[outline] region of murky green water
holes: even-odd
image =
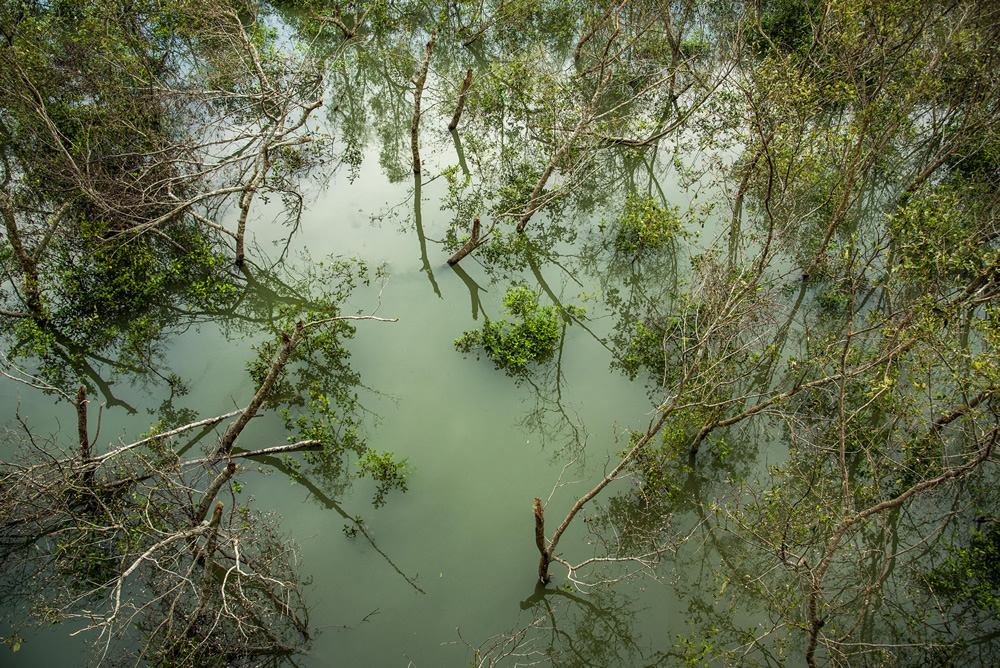
[[[581,245],[556,248],[560,259],[517,274],[489,272],[471,256],[457,272],[443,263],[449,254],[440,244],[452,215],[439,209],[445,179],[430,179],[421,189],[422,240],[415,226],[414,182],[388,183],[372,155],[353,184],[339,176],[312,193],[300,230],[292,239],[286,264],[338,255],[385,265],[390,276],[378,314],[398,323],[361,322],[350,345],[352,368],[361,374],[360,398],[368,412],[364,432],[371,446],[409,459],[408,492],[391,494],[383,508],[372,508],[373,484],[363,480],[335,490],[305,466],[293,480],[279,460],[266,459],[245,476],[236,501],[279,513],[286,537],[299,542],[311,624],[318,633],[301,665],[456,665],[470,659],[472,650],[492,636],[515,631],[531,622],[535,611],[556,608],[556,628],[531,639],[526,650],[555,655],[566,652],[594,665],[636,664],[671,648],[673,636],[684,632],[684,613],[665,568],[666,584],[641,579],[591,597],[552,588],[541,597],[535,587],[537,558],[531,509],[534,497],[548,498],[551,517],[559,518],[603,472],[625,429],[645,426],[651,409],[644,386],[610,369],[616,312],[607,308],[601,292],[628,288],[616,275],[642,279],[641,270],[620,262],[615,275],[597,258],[598,274],[589,275],[575,255]],[[487,359],[456,352],[453,340],[465,330],[480,326],[484,315],[502,317],[501,298],[509,282],[519,280],[540,289],[542,279],[546,293],[589,310],[585,324],[565,324],[557,355],[523,379],[508,377]],[[243,405],[252,393],[243,365],[261,335],[224,334],[208,320],[166,341],[170,369],[188,382],[190,393],[173,404],[206,417]],[[117,386],[114,393],[137,410],[109,408],[103,416],[102,439],[125,438],[147,429],[168,388]],[[31,635],[6,665],[83,664],[88,654],[87,638],[68,640],[64,626]],[[64,404],[53,411],[42,397],[21,390],[22,410],[39,426],[65,427],[73,416]],[[271,414],[255,421],[239,443],[246,450],[280,444],[286,436],[277,417]],[[284,246],[285,228],[268,228],[266,208],[253,228],[261,266]],[[577,561],[601,552],[578,521],[559,548]],[[451,136],[437,131],[428,165],[431,174],[454,161]],[[582,216],[577,233],[593,247],[608,246],[606,235],[598,230],[604,210]],[[367,313],[377,301],[376,290],[356,290],[350,303]],[[9,404],[18,390],[9,385],[2,388]],[[675,189],[670,196],[683,205],[685,195]],[[564,485],[551,493],[561,474]],[[609,491],[628,489],[622,481]]]
[[[400,318],[398,323],[362,323],[350,350],[366,385],[382,393],[364,401],[379,419],[368,431],[371,445],[407,457],[413,470],[406,494],[395,494],[383,509],[371,510],[365,483],[356,484],[346,497],[328,501],[278,475],[259,481],[268,491],[256,493],[284,515],[283,527],[303,542],[304,569],[313,577],[311,621],[322,631],[308,661],[314,665],[455,665],[470,655],[461,638],[476,646],[495,634],[512,631],[531,621],[537,552],[533,544],[531,506],[533,497],[547,498],[562,470],[587,442],[580,463],[567,468],[564,481],[573,482],[554,493],[550,507],[554,516],[564,511],[602,471],[621,430],[648,422],[649,405],[643,386],[609,370],[611,358],[605,342],[614,319],[600,301],[590,302],[588,327],[567,326],[557,358],[537,368],[526,383],[506,376],[486,360],[456,353],[453,341],[462,331],[480,325],[484,313],[497,318],[507,276],[495,283],[476,261],[461,264],[470,279],[481,287],[478,320],[473,318],[473,295],[467,283],[443,262],[447,254],[433,239],[443,237],[449,218],[435,204],[444,183],[439,180],[422,189],[422,220],[432,276],[423,269],[420,244],[410,217],[411,183],[393,186],[366,174],[353,187],[331,188],[317,200],[303,230],[302,243],[316,255],[327,252],[356,255],[373,263],[386,262],[392,278],[383,294],[380,316]],[[625,587],[609,601],[569,603],[576,614],[637,615],[642,622],[621,630],[639,636],[646,627],[654,634],[619,659],[626,664],[632,651],[647,652],[680,631],[681,613],[669,588],[647,582]],[[541,270],[546,284],[562,301],[584,304],[580,296],[602,279],[550,265]],[[389,205],[407,201],[404,216],[372,225],[371,200]],[[594,552],[581,523],[568,537],[563,550],[583,558]],[[366,535],[344,536],[345,517],[362,516]],[[643,586],[652,588],[622,610],[618,607]],[[551,638],[558,652],[566,650],[562,629]],[[347,210],[346,222],[324,213]],[[524,278],[534,287],[538,280],[529,273]]]
[[[210,286],[238,286],[231,300],[164,289],[186,274],[171,263],[157,308],[118,304],[155,290],[127,273],[86,323],[89,288],[118,281],[119,266],[102,260],[78,276],[71,266],[86,245],[46,249],[57,226],[19,202],[44,273],[16,245],[17,225],[5,216],[4,304],[26,305],[34,317],[5,313],[19,342],[54,338],[14,359],[68,391],[83,379],[89,386],[91,434],[102,402],[98,448],[133,442],[160,420],[172,427],[243,408],[256,390],[246,364],[316,303],[391,320],[356,322],[347,360],[328,358],[286,368],[292,420],[315,387],[361,418],[359,448],[348,435],[323,455],[300,453],[241,460],[239,477],[221,493],[234,542],[210,551],[237,564],[245,508],[272,514],[295,554],[311,639],[246,635],[221,646],[300,642],[306,652],[275,663],[309,667],[483,665],[629,666],[727,664],[946,662],[963,655],[996,658],[995,569],[978,568],[966,547],[998,538],[993,464],[1000,433],[997,418],[996,137],[995,81],[988,81],[988,10],[928,7],[927,25],[918,26],[898,7],[803,3],[637,3],[584,5],[460,2],[416,5],[376,4],[362,35],[349,37],[337,14],[306,20],[310,8],[275,8],[247,38],[243,15],[227,14],[233,33],[271,49],[279,90],[312,105],[323,72],[323,106],[294,107],[313,111],[301,132],[321,141],[268,146],[266,180],[252,199],[246,267],[231,261],[225,234]],[[150,601],[206,564],[188,550],[212,529],[191,511],[215,465],[143,491],[178,504],[168,518],[123,518],[119,527],[73,527],[79,552],[50,523],[86,521],[105,496],[133,516],[144,498],[73,487],[91,475],[56,464],[58,482],[39,494],[42,519],[17,517],[5,523],[0,634],[0,665],[81,665],[103,661],[74,615],[93,604],[100,622],[124,555],[139,545],[177,546],[182,578],[158,562],[125,586],[133,601]],[[560,313],[556,351],[523,373],[505,373],[483,354],[457,352],[456,337],[503,316],[504,294],[524,285]],[[0,388],[10,431],[0,442],[4,490],[31,490],[45,475],[12,476],[15,445],[35,460],[73,449],[77,413],[71,403],[12,381]],[[546,536],[662,414],[620,476],[570,523],[556,554],[582,567],[574,581],[556,561],[548,588],[538,585],[533,501],[545,502]],[[231,163],[277,126],[257,59],[245,99],[260,113],[249,121],[239,111],[205,133],[244,139],[242,123],[259,123]],[[172,604],[200,601],[182,635],[171,621],[157,637],[166,653],[191,649],[213,573],[206,568],[200,591],[191,578]],[[384,495],[355,461],[367,448],[406,462],[406,488]],[[253,420],[236,444],[243,452],[287,443],[289,418],[273,410]],[[148,351],[127,347],[108,312],[163,318],[159,338],[128,330]],[[410,128],[422,62],[430,64],[418,134],[424,173],[412,176]],[[475,216],[494,237],[455,268],[445,265]],[[341,301],[333,264],[349,258],[376,277]],[[466,70],[477,72],[470,113],[456,134],[445,130]],[[222,428],[187,432],[173,443],[184,461],[212,450]],[[60,609],[46,609],[56,567],[29,572],[43,558],[69,573]],[[103,340],[82,342],[38,324],[53,308],[58,326]],[[232,229],[237,207],[215,212],[209,199],[199,211]],[[20,624],[30,610],[62,621],[37,628]],[[132,356],[140,370],[114,375],[116,354]],[[288,620],[279,604],[260,613],[277,627]],[[542,200],[523,237],[512,232]],[[807,51],[783,39],[813,34]],[[243,91],[221,98],[243,109]]]

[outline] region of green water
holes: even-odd
[[[311,637],[282,666],[575,666],[803,664],[816,649],[821,663],[920,661],[963,655],[994,656],[996,618],[958,598],[943,604],[931,580],[997,514],[989,448],[1000,439],[996,418],[996,210],[974,172],[957,179],[963,195],[921,192],[907,161],[949,139],[950,131],[920,125],[925,103],[902,106],[897,126],[880,131],[881,108],[801,80],[818,62],[779,72],[751,38],[730,57],[725,38],[742,8],[682,6],[675,48],[664,51],[675,5],[633,6],[604,26],[606,45],[627,43],[611,65],[596,41],[576,63],[571,51],[584,22],[547,4],[552,25],[524,26],[498,8],[496,35],[462,46],[468,29],[455,2],[453,34],[442,28],[424,93],[419,141],[424,173],[413,177],[409,141],[415,76],[436,18],[415,7],[356,41],[304,29],[297,9],[266,17],[277,50],[308,38],[325,76],[324,102],[304,127],[316,142],[279,158],[250,210],[246,267],[238,271],[222,234],[220,271],[238,295],[216,301],[164,292],[164,329],[150,341],[150,370],[114,375],[111,356],[133,350],[61,340],[51,348],[80,353],[46,365],[67,391],[83,380],[90,388],[89,426],[100,452],[135,441],[161,419],[170,428],[245,407],[257,388],[246,369],[292,305],[295,319],[339,285],[328,267],[348,259],[374,277],[337,302],[341,313],[386,319],[355,322],[347,359],[296,361],[287,370],[293,419],[309,391],[308,373],[321,374],[321,389],[360,419],[360,448],[338,437],[337,452],[242,458],[238,478],[218,495],[237,536],[245,507],[273,516],[294,557]],[[100,650],[78,620],[29,627],[23,619],[53,597],[55,568],[24,574],[36,561],[17,552],[1,582],[0,641],[4,667],[100,664]],[[560,314],[555,352],[517,374],[498,369],[483,352],[458,353],[455,339],[504,316],[504,295],[524,285]],[[34,460],[73,448],[77,411],[67,400],[7,381],[0,387],[9,433],[0,443],[5,476],[17,445]],[[577,499],[594,488],[660,414],[667,420],[618,478],[577,514],[555,552],[571,564],[595,560],[570,581],[564,563],[551,563],[549,586],[539,586],[533,502],[543,500],[548,539]],[[64,596],[94,585],[98,594],[65,603],[65,613],[108,612],[107,560],[120,558],[114,543],[72,564]],[[405,463],[405,487],[381,496],[355,460],[369,449]],[[236,442],[243,452],[285,444],[291,433],[273,409],[254,419]],[[678,227],[666,247],[619,248],[618,235],[629,219],[645,232],[670,216]],[[560,195],[535,214],[522,237],[512,233],[549,158],[562,155],[546,186]],[[510,236],[446,266],[474,216]],[[455,134],[447,131],[458,82],[470,66],[482,75],[470,116]],[[174,439],[185,461],[213,451],[224,424]],[[280,201],[281,170],[312,165],[291,184],[302,196],[301,217],[287,225],[296,198]],[[855,21],[838,15],[836,39],[837,48],[856,44]],[[685,122],[648,147],[629,147],[676,116]],[[27,536],[40,560],[57,551],[55,536]],[[215,221],[232,230],[239,213],[232,200]],[[205,490],[211,470],[172,481]],[[939,162],[927,173],[947,183],[957,165]],[[140,603],[163,593],[141,591],[134,576],[126,593]],[[152,543],[158,528],[147,518],[134,543]],[[169,491],[185,511],[195,496],[170,486]],[[46,278],[63,278],[57,259],[48,259]],[[75,515],[81,497],[57,487]],[[76,531],[95,552],[110,543]],[[638,222],[630,206],[659,205]],[[115,332],[114,322],[69,331]],[[77,304],[55,286],[45,298]],[[975,207],[951,217],[967,192]],[[41,362],[21,350],[25,374]],[[184,546],[176,563],[199,566]],[[979,152],[979,139],[948,150]],[[3,289],[24,283],[13,268]],[[569,154],[558,149],[569,135],[578,140]],[[828,210],[843,184],[842,209]],[[945,61],[947,43],[926,62]],[[128,518],[114,540],[128,540]]]
[[[378,424],[369,427],[369,444],[407,458],[412,468],[406,494],[395,494],[386,506],[374,512],[366,501],[371,491],[361,482],[332,508],[302,487],[275,476],[261,481],[268,490],[259,494],[284,515],[282,526],[303,542],[304,569],[312,578],[310,620],[322,631],[308,661],[321,665],[454,665],[469,657],[468,648],[453,645],[462,638],[476,646],[494,634],[511,631],[530,621],[537,555],[533,541],[532,498],[548,497],[561,472],[587,442],[579,463],[568,468],[563,480],[577,483],[557,490],[549,506],[554,516],[564,511],[600,475],[622,429],[649,421],[645,387],[609,371],[610,355],[603,342],[613,315],[590,302],[588,327],[566,326],[557,358],[536,369],[530,378],[537,386],[505,376],[487,360],[458,354],[452,341],[464,330],[480,325],[483,315],[500,316],[504,282],[495,283],[474,261],[461,266],[480,287],[481,311],[474,321],[470,288],[444,261],[448,253],[431,240],[426,248],[439,296],[423,267],[419,240],[408,218],[372,225],[368,219],[374,211],[355,206],[351,188],[333,188],[317,200],[303,230],[303,242],[309,249],[356,255],[373,263],[386,262],[392,278],[383,294],[380,316],[400,318],[398,323],[362,323],[351,347],[353,364],[366,384],[383,394],[364,403],[378,415]],[[599,279],[547,265],[541,276],[562,301],[575,303]],[[449,218],[435,207],[440,181],[423,188],[422,222],[427,238],[442,237]],[[661,631],[679,618],[668,589],[655,586],[640,607],[652,606],[653,627]],[[412,196],[412,185],[381,184],[365,193],[392,204]],[[581,523],[568,537],[563,551],[585,558],[594,552]],[[345,537],[343,515],[362,514],[367,536]],[[348,222],[332,221],[321,213],[341,208],[350,212]]]
[[[284,534],[301,545],[301,568],[314,640],[301,665],[457,665],[473,656],[462,640],[474,646],[532,622],[536,611],[555,608],[556,629],[532,638],[525,651],[580,653],[579,644],[596,644],[583,654],[609,652],[606,665],[641,662],[643,656],[670,649],[673,636],[684,631],[681,610],[666,568],[667,584],[641,580],[590,597],[551,588],[545,597],[536,595],[537,552],[533,539],[532,502],[541,496],[555,521],[602,475],[625,429],[645,427],[651,408],[644,385],[610,369],[613,353],[608,338],[617,314],[606,308],[600,293],[620,287],[615,276],[636,277],[639,267],[588,276],[567,244],[559,260],[519,274],[490,273],[472,256],[460,265],[466,280],[443,262],[449,254],[440,243],[452,215],[439,209],[445,180],[428,178],[420,193],[424,245],[416,232],[413,181],[389,184],[371,157],[353,184],[341,177],[312,193],[300,230],[292,237],[285,264],[332,256],[360,258],[372,266],[384,264],[390,276],[377,314],[399,322],[360,322],[350,347],[352,368],[361,375],[360,399],[368,413],[363,431],[370,446],[409,460],[408,492],[392,492],[383,508],[372,508],[373,483],[359,479],[342,490],[330,489],[305,466],[293,480],[276,459],[250,464],[235,501],[278,513]],[[522,379],[507,376],[487,359],[456,352],[453,340],[465,330],[480,326],[484,316],[502,317],[501,299],[509,281],[521,280],[538,290],[539,278],[560,301],[588,307],[584,325],[565,323],[557,354]],[[253,392],[243,367],[260,335],[225,334],[207,320],[165,341],[169,368],[187,382],[191,392],[174,403],[205,417],[243,406]],[[125,439],[150,427],[156,407],[170,394],[165,384],[132,386],[115,384],[115,394],[138,411],[110,408],[103,413],[102,440]],[[6,665],[83,664],[89,655],[87,636],[68,640],[65,625],[26,635],[20,652],[5,656]],[[62,404],[53,409],[42,395],[5,385],[7,403],[20,393],[23,412],[41,429],[69,425],[73,410]],[[287,243],[286,229],[268,226],[266,207],[251,227],[259,250],[254,262],[263,265]],[[275,414],[256,419],[238,444],[247,450],[283,443],[286,435]],[[579,520],[561,542],[559,551],[577,561],[602,553]],[[596,246],[607,245],[599,211],[583,220],[579,236]],[[453,161],[450,135],[438,132],[437,153],[427,161],[430,174]],[[359,310],[370,312],[378,298],[375,288],[358,289],[349,301]],[[625,480],[607,490],[612,493],[628,490]],[[347,535],[358,516],[364,530]],[[671,196],[683,205],[685,195],[675,189]]]

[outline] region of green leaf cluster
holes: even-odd
[[[516,319],[512,322],[505,320],[492,321],[486,317],[482,329],[467,331],[455,341],[456,349],[468,354],[473,348],[482,347],[499,368],[510,370],[523,369],[529,362],[542,359],[553,351],[559,338],[559,319],[554,306],[539,306],[539,294],[524,286],[509,288],[504,298],[505,311]]]
[[[626,200],[623,212],[617,220],[618,230],[614,246],[619,250],[633,253],[637,256],[645,249],[656,249],[668,247],[671,243],[682,231],[679,215],[679,207],[665,206],[655,198],[630,194]]]
[[[978,609],[1000,617],[1000,532],[994,524],[985,530],[973,529],[967,546],[944,545],[948,555],[944,562],[927,576],[927,583],[933,593],[951,606],[969,602]]]
[[[378,483],[372,504],[377,508],[385,504],[385,496],[394,488],[403,492],[407,491],[406,478],[408,460],[404,458],[396,462],[394,452],[377,452],[369,449],[357,464],[360,468],[359,476],[366,476]]]
[[[968,210],[967,201],[973,199],[973,194],[961,188],[943,188],[920,194],[910,199],[889,218],[889,231],[896,246],[896,264],[890,268],[896,278],[917,285],[945,284],[980,271],[983,263],[981,233],[969,223],[980,217],[976,212]]]

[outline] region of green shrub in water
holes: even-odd
[[[552,352],[559,338],[559,321],[555,308],[551,306],[540,307],[538,294],[526,287],[521,286],[508,289],[504,299],[505,311],[515,319],[512,323],[505,320],[492,321],[486,317],[481,330],[466,331],[455,343],[457,349],[467,354],[475,348],[482,347],[498,367],[512,370],[521,369],[529,362],[544,357]]]
[[[665,207],[656,199],[651,197],[645,198],[634,195],[628,195],[622,215],[618,219],[619,229],[615,242],[616,249],[635,254],[636,259],[644,249],[666,247],[681,231],[681,226],[678,207]]]

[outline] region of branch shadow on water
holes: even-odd
[[[414,207],[414,215],[415,227],[419,242],[421,254],[422,272],[426,273],[430,281],[435,294],[440,298],[444,298],[443,297],[434,275],[433,270],[429,261],[427,250],[427,241],[423,230],[421,204],[421,194],[422,182],[420,174],[414,174],[414,189],[413,193]]]
[[[365,528],[364,524],[359,515],[351,515],[333,498],[326,493],[306,475],[288,465],[284,460],[273,456],[261,456],[253,459],[287,476],[306,489],[314,499],[326,508],[335,512],[347,521],[345,529],[349,527],[351,535],[359,533],[365,538],[375,551],[379,553],[392,568],[408,585],[421,594],[427,594],[416,582],[416,578],[408,576],[396,564],[389,555],[379,548]]]

